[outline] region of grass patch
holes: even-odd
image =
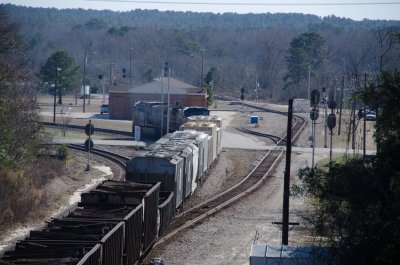
[[[14,222],[24,222],[31,212],[36,210],[42,206],[44,206],[48,203],[48,199],[42,191],[42,187],[51,179],[63,173],[65,167],[64,162],[53,158],[38,158],[23,169],[15,170],[8,170],[4,169],[0,171],[0,201],[2,202],[0,205],[0,228]]]

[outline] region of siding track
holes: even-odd
[[[267,180],[270,173],[277,165],[281,159],[284,150],[278,147],[284,145],[286,134],[281,137],[268,134],[257,133],[250,130],[243,130],[239,128],[242,131],[252,134],[273,139],[276,144],[276,146],[267,152],[262,159],[256,166],[241,182],[210,199],[199,204],[183,212],[175,217],[169,226],[164,236],[159,239],[155,245],[157,247],[168,240],[181,231],[187,228],[195,225],[207,217],[230,205],[258,188]],[[305,119],[297,115],[294,115],[294,121],[292,129],[293,141],[295,141],[300,134],[305,125]],[[256,106],[245,104],[245,105],[262,111],[276,113],[282,115],[287,116],[287,113],[268,109]]]

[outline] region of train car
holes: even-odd
[[[208,145],[208,137],[205,133],[192,130],[188,130],[184,131],[177,131],[170,135],[171,138],[177,137],[190,140],[189,145],[193,152],[193,158],[192,189],[192,193],[196,189],[197,183],[201,178],[203,174],[207,169]]]
[[[179,157],[180,152],[176,150],[171,150],[163,147],[163,144],[158,147],[156,147],[152,150],[149,150],[140,156],[132,158],[126,165],[126,180],[144,183],[149,182],[161,182],[161,191],[167,191],[174,192],[175,201],[175,205],[177,208],[181,206],[183,201],[183,188],[184,166],[184,160],[180,155]]]
[[[103,206],[122,207],[132,205],[143,204],[143,215],[142,222],[143,226],[142,233],[142,244],[143,248],[141,250],[142,254],[145,253],[151,249],[157,238],[158,234],[158,208],[160,187],[161,183],[145,183],[123,182],[108,180],[102,183],[93,190],[89,192],[81,194],[81,205],[99,207]]]
[[[138,182],[162,182],[161,187],[161,191],[167,191],[174,192],[176,208],[182,207],[183,202],[186,198],[190,197],[197,187],[197,183],[205,171],[205,163],[208,167],[208,158],[212,159],[213,155],[208,153],[213,148],[208,148],[207,135],[201,132],[189,131],[185,132],[181,131],[177,131],[166,135],[153,144],[146,148],[145,153],[140,156],[132,158],[126,165],[126,179]]]
[[[210,111],[206,108],[200,107],[187,107],[183,109],[183,116],[187,118],[189,117],[196,116],[205,116],[210,115]],[[186,118],[185,123],[187,120]]]
[[[198,123],[211,122],[216,124],[218,128],[222,128],[222,120],[220,117],[213,115],[206,114],[208,115],[201,115],[191,116],[187,118],[187,122],[194,122]]]
[[[174,194],[173,192],[161,191],[160,193],[159,210],[159,217],[160,221],[159,230],[159,236],[163,235],[165,232],[169,224],[175,215],[175,207]]]
[[[200,115],[204,117],[209,114],[209,110],[207,108],[197,107],[193,107],[171,106],[168,108],[167,104],[155,101],[148,102],[142,101],[137,101],[133,107],[133,115],[132,132],[135,133],[134,127],[136,126],[140,128],[140,133],[141,137],[152,139],[158,138],[167,133],[177,131],[183,123],[187,122],[188,117],[196,115]],[[169,132],[165,131],[167,130],[167,121],[169,121]],[[163,125],[163,130],[161,133],[161,122]],[[169,116],[169,120],[167,120],[167,113]]]
[[[192,122],[188,122],[182,125],[181,124],[180,130],[192,130],[200,132],[203,132],[209,135],[208,140],[208,168],[210,168],[212,164],[216,159],[219,153],[217,152],[218,148],[218,141],[217,128],[216,124],[209,122],[200,123]]]
[[[99,264],[122,265],[137,264],[142,256],[151,249],[158,235],[157,229],[159,193],[160,182],[153,185],[123,182],[105,181],[93,190],[82,194],[80,204],[54,218],[41,228],[30,232],[29,236],[17,242],[13,250],[6,251],[2,257],[0,263],[14,264]]]
[[[187,121],[190,122],[194,122],[199,124],[208,123],[212,123],[216,124],[217,128],[216,127],[217,135],[217,156],[219,155],[222,150],[222,120],[220,117],[212,115],[200,115],[196,116],[188,117]]]
[[[201,178],[206,168],[204,168],[204,161],[208,161],[207,160],[208,156],[208,141],[207,136],[204,132],[188,131],[178,131],[166,135],[160,139],[154,144],[148,147],[153,150],[157,145],[164,144],[165,146],[169,145],[171,149],[174,148],[181,151],[180,156],[185,159],[184,182],[185,198],[189,197],[193,193],[197,187],[197,183]],[[206,163],[207,168],[207,162]]]
[[[217,128],[216,132],[217,130],[217,156],[221,153],[222,149],[222,132],[221,128]]]
[[[203,176],[207,170],[208,168],[208,135],[204,133],[200,132],[192,131],[193,132],[199,133],[199,137],[196,137],[196,142],[199,149],[199,169],[197,179],[196,181],[201,181]],[[188,130],[186,131],[190,131],[192,130]]]

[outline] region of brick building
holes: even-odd
[[[166,78],[158,80],[138,86],[123,92],[113,91],[109,93],[109,118],[111,119],[132,120],[132,112],[135,101],[161,101],[162,90],[164,97],[164,102],[167,103],[168,88],[169,86],[170,101],[170,105],[177,105],[185,107],[189,106],[206,107],[207,101],[207,95],[204,89],[187,84],[177,79],[171,78]]]

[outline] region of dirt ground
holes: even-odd
[[[222,264],[238,265],[249,264],[249,253],[257,231],[261,235],[257,243],[265,243],[273,245],[281,244],[281,228],[271,223],[282,220],[283,181],[285,158],[281,163],[261,188],[233,205],[205,220],[201,224],[180,233],[168,242],[160,246],[151,252],[148,260],[157,257],[162,257],[167,265],[189,264],[204,265],[213,264],[217,265]],[[219,158],[216,166],[212,168],[207,178],[187,204],[192,205],[191,200],[196,201],[217,192],[224,187],[219,183],[237,182],[247,174],[265,151],[258,151],[234,149],[224,149]],[[281,135],[286,129],[286,120],[280,116],[243,110],[236,106],[228,106],[223,103],[218,104],[218,109],[233,109],[239,111],[225,128],[239,133],[233,128],[244,121],[250,126],[250,116],[255,114],[263,117],[263,121],[260,127],[263,132],[277,135]],[[307,224],[301,219],[300,215],[311,210],[304,199],[296,199],[290,198],[290,222],[297,222],[301,224],[292,228],[289,234],[289,245],[310,245],[316,243],[317,239],[313,237]],[[291,185],[300,181],[295,174],[299,169],[311,164],[311,152],[292,152],[291,179]],[[297,146],[309,147],[311,143],[309,139],[310,131],[307,126],[296,143]],[[315,162],[325,160],[330,156],[326,153],[315,156]],[[324,131],[324,127],[318,124],[317,129],[318,140]],[[274,106],[268,105],[268,107],[285,111],[285,106]],[[342,140],[337,140],[336,144],[341,144],[341,148],[345,147]],[[317,147],[324,147],[320,139],[317,143]],[[368,128],[372,131],[373,124],[368,122]],[[299,114],[308,119],[309,114]],[[373,142],[370,135],[369,143]]]
[[[262,187],[230,207],[204,221],[197,226],[187,230],[174,237],[168,244],[164,244],[152,251],[149,258],[162,257],[168,265],[194,264],[198,265],[221,264],[247,264],[251,245],[257,230],[260,234],[259,243],[280,244],[281,240],[281,229],[271,222],[282,220],[282,198],[284,161],[277,168]],[[46,192],[62,196],[49,205],[49,211],[40,215],[40,220],[33,218],[25,224],[11,224],[7,231],[0,231],[0,250],[28,231],[42,224],[42,221],[60,211],[71,203],[70,197],[79,198],[79,195],[72,196],[77,189],[82,189],[94,179],[98,181],[102,178],[110,176],[106,162],[99,160],[93,162],[92,171],[86,173],[86,157],[74,153],[73,158],[68,164],[69,171],[68,175],[57,178],[46,187]],[[189,207],[239,182],[255,165],[266,152],[261,151],[234,149],[223,149],[217,161],[185,207]],[[291,200],[290,209],[290,221],[301,223],[289,232],[289,244],[312,244],[314,240],[307,227],[297,213],[309,210],[306,203],[302,200]],[[284,118],[269,114],[262,114],[264,119],[260,127],[264,132],[278,135],[283,134],[286,127],[286,122]],[[239,111],[233,118],[226,120],[225,129],[233,132],[239,133],[234,127],[244,121],[249,123],[249,117],[256,113],[249,110],[242,111],[238,106],[229,106],[218,102],[218,110],[232,108]],[[292,153],[291,184],[298,182],[296,174],[298,169],[310,164],[311,156],[309,152]],[[103,147],[128,156],[133,156],[137,154],[134,149],[126,147],[107,147]],[[309,147],[310,143],[309,139],[310,131],[308,126],[295,145]],[[318,125],[317,136],[317,145],[321,147],[321,135],[324,126]],[[268,106],[285,111],[285,106]],[[94,106],[94,100],[91,109],[94,113],[99,106]],[[327,155],[320,155],[316,160],[325,159]],[[372,123],[368,123],[368,127],[372,136]],[[42,106],[46,106],[46,99],[43,99]],[[73,110],[78,111],[81,106],[77,106]],[[309,114],[302,114],[307,118]]]
[[[48,201],[44,207],[45,208],[29,213],[26,222],[22,223],[10,223],[9,226],[0,231],[0,254],[7,246],[24,237],[29,231],[34,229],[43,225],[44,221],[61,212],[75,203],[79,201],[81,192],[93,185],[107,178],[112,177],[111,164],[100,158],[94,159],[90,161],[91,171],[85,171],[87,166],[87,157],[81,153],[76,151],[70,150],[70,154],[67,160],[65,174],[53,179],[43,187],[44,197],[48,198]]]

